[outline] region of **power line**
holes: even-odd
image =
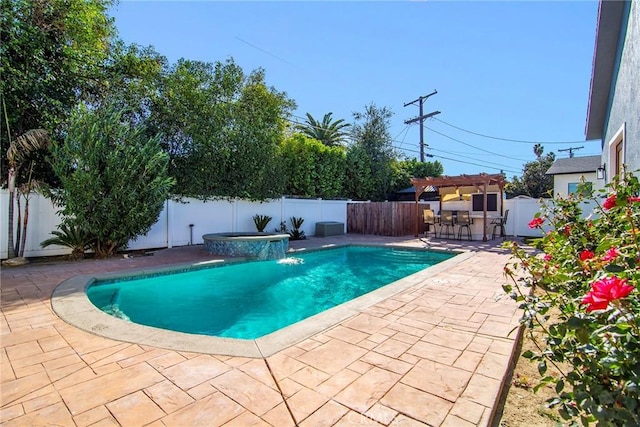
[[[485,167],[489,169],[493,169],[502,171],[506,171],[514,173],[521,173],[518,171],[514,171],[509,169],[492,167],[476,163],[463,161],[461,160],[446,157],[438,155],[433,155],[433,157],[439,158],[456,162],[461,163],[463,163],[478,166]]]
[[[486,164],[491,165],[495,165],[499,166],[503,169],[504,169],[504,165],[497,163],[484,160],[483,162]],[[459,157],[467,158],[468,159],[477,160],[475,158],[459,154]],[[434,151],[438,151],[447,153],[451,153],[444,150],[434,149],[435,148],[430,148],[430,150]]]
[[[515,173],[521,173],[519,172],[508,168],[502,167],[499,168],[490,166],[486,164],[474,163],[446,157],[432,154],[428,154],[429,157],[435,157],[443,159],[487,168]],[[446,137],[455,141],[479,150],[484,151],[491,155],[503,157],[518,161],[522,161],[524,160],[502,155],[479,148],[458,140],[436,131],[434,132]],[[389,142],[395,143],[404,144],[404,139],[408,133],[409,125],[407,125],[403,130],[398,133],[398,135]],[[317,129],[321,129],[320,127],[311,125],[307,122],[301,122],[288,118],[284,119],[292,124],[308,126]],[[408,148],[404,148],[400,146],[392,145],[394,149],[417,154],[420,154],[420,151]],[[292,114],[290,116],[302,120],[306,120],[306,118]],[[401,141],[397,139],[403,132],[405,133],[404,137]],[[498,163],[487,162],[500,166]],[[348,139],[353,140],[349,135]],[[430,148],[431,151],[436,149]],[[431,128],[426,128],[428,129],[433,131]],[[440,152],[444,150],[436,150]],[[468,158],[467,156],[461,156]]]
[[[478,150],[481,151],[494,155],[514,160],[521,161],[520,159],[511,156],[507,156],[474,146],[470,144],[442,133],[431,128],[427,127],[429,130],[442,136],[462,144]]]
[[[533,141],[513,139],[492,136],[472,131],[459,127],[436,118],[436,120],[446,125],[454,128],[458,130],[478,136],[498,140],[510,142],[522,143],[531,144],[568,144],[583,143],[586,141]]]

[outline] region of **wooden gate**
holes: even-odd
[[[397,236],[414,235],[415,231],[416,211],[416,204],[413,202],[408,203],[392,202],[371,202],[367,203],[347,203],[347,232],[355,234],[380,235],[385,236]],[[430,204],[421,203],[418,208],[420,212],[424,209],[430,209]],[[424,233],[425,229],[425,225],[420,221],[419,227],[420,233]]]

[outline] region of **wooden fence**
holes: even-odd
[[[415,233],[416,207],[415,203],[383,202],[373,202],[369,203],[347,203],[347,233],[372,235],[395,236],[413,235]],[[420,203],[419,210],[430,208],[430,204]],[[424,233],[425,225],[420,221],[420,233]]]

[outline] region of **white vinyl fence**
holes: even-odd
[[[304,221],[302,228],[306,235],[315,236],[315,222],[334,221],[345,223],[345,233],[347,220],[347,203],[355,203],[347,200],[292,199],[284,198],[263,202],[251,202],[243,200],[225,201],[221,200],[204,202],[194,199],[188,199],[183,202],[168,200],[157,221],[148,233],[130,242],[128,248],[137,250],[199,244],[203,242],[202,235],[209,233],[256,231],[252,218],[255,214],[268,215],[273,218],[265,231],[275,231],[279,226],[281,221],[286,221],[287,227],[292,228],[289,219],[293,217],[302,217]],[[68,248],[56,246],[40,248],[40,242],[52,236],[51,231],[56,230],[61,220],[50,200],[34,193],[31,198],[25,257],[61,255],[71,253]],[[527,224],[541,208],[538,199],[522,198],[504,200],[504,210],[509,209],[509,216],[505,229],[507,236],[536,237],[541,235],[540,231],[529,229]],[[0,258],[6,259],[8,255],[7,247],[8,235],[8,191],[4,188],[0,193]],[[454,202],[447,202],[447,208],[452,210],[469,208]],[[439,210],[439,202],[429,202],[433,210]],[[591,213],[592,208],[586,205],[583,210],[585,216]]]
[[[245,232],[256,231],[253,219],[254,214],[268,215],[273,218],[265,231],[275,231],[279,226],[281,221],[286,221],[287,227],[292,228],[289,219],[293,217],[302,217],[304,222],[301,228],[309,237],[315,235],[315,223],[323,221],[336,221],[346,224],[346,200],[298,199],[283,198],[264,202],[251,202],[242,200],[228,201],[221,200],[204,202],[194,199],[187,199],[182,202],[168,200],[157,221],[148,233],[129,243],[128,249],[146,249],[201,244],[203,234],[226,232]],[[50,200],[35,193],[30,200],[29,219],[25,253],[26,257],[61,255],[71,253],[68,248],[57,246],[40,248],[40,242],[52,236],[51,231],[55,230],[62,220]],[[0,190],[0,258],[6,259],[8,255],[8,190]]]

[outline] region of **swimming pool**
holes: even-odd
[[[452,253],[382,247],[347,246],[298,254],[282,261],[255,261],[171,274],[160,274],[124,279],[95,281],[87,290],[88,297],[95,306],[112,315],[139,324],[188,333],[240,339],[256,339],[382,287],[454,256]]]

